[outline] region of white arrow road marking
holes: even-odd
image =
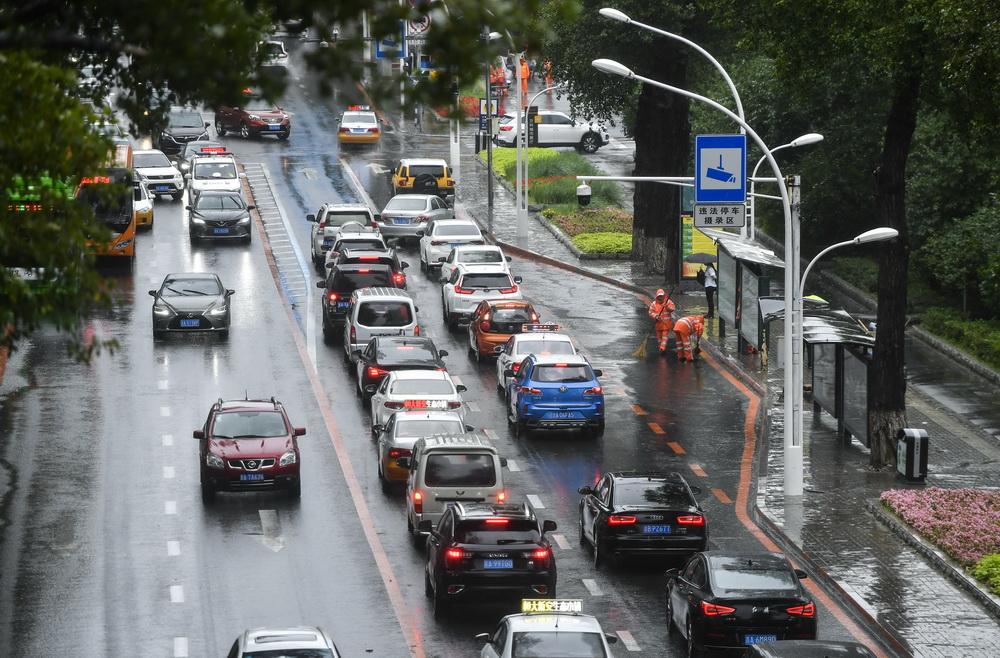
[[[379,175],[385,174],[387,172],[391,170],[385,167],[380,164],[376,163],[370,163],[365,167],[371,169],[374,174]]]
[[[283,549],[285,545],[285,541],[281,531],[278,515],[276,510],[259,510],[259,514],[261,522],[262,530],[261,542],[268,548],[274,552],[277,552]]]
[[[592,596],[601,596],[603,593],[594,579],[583,579],[582,581],[584,585],[588,591]]]
[[[630,632],[626,630],[621,630],[616,632],[624,645],[629,652],[640,652],[641,650],[639,646]]]
[[[538,509],[545,509],[545,507],[541,500],[537,495],[533,494],[528,494],[526,497],[533,508]]]

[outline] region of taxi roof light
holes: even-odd
[[[522,332],[527,333],[533,333],[554,332],[560,330],[560,325],[555,324],[524,323],[521,328]]]
[[[564,612],[578,613],[582,612],[582,599],[522,599],[521,604],[521,609],[522,613],[541,613]]]
[[[487,518],[484,522],[488,525],[506,525],[509,523],[509,519],[505,518]]]

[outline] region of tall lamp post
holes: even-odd
[[[755,165],[750,178],[750,187],[749,216],[748,229],[745,236],[752,240],[755,239],[756,220],[755,213],[756,204],[755,199],[755,192],[756,174],[766,158],[762,156]],[[796,148],[821,142],[825,137],[821,134],[815,133],[807,133],[787,143],[771,149],[772,154],[787,148]]]
[[[739,116],[716,101],[689,91],[638,75],[620,63],[610,59],[596,59],[591,63],[594,67],[603,72],[639,81],[706,104],[721,112],[742,127],[763,152],[777,180],[784,213],[786,255],[796,252],[795,246],[798,242],[798,233],[792,222],[791,206],[784,178],[771,151],[756,132]],[[802,448],[801,441],[796,442],[793,433],[793,421],[792,392],[794,381],[793,372],[789,365],[792,361],[792,340],[785,340],[783,348],[785,357],[784,380],[784,469],[785,475],[784,492],[786,496],[802,496]],[[784,332],[786,337],[794,337],[793,320],[793,300],[795,284],[791,267],[786,263],[784,275]]]
[[[491,217],[494,205],[493,159],[493,146],[492,142],[493,132],[492,101],[492,89],[490,71],[490,59],[486,59],[485,68],[486,100],[487,122],[486,144],[487,156],[487,164],[488,174],[487,178],[488,210]],[[485,39],[487,43],[502,38],[503,35],[495,31],[486,33]]]
[[[528,203],[529,189],[528,174],[529,159],[528,140],[529,130],[526,119],[523,127],[524,145],[523,156],[519,150],[520,159],[516,165],[519,176],[523,174],[523,182],[518,189],[521,190],[517,202],[517,237],[527,237],[529,232],[528,221]],[[564,87],[563,83],[557,83],[538,92],[528,101],[526,108],[530,108],[538,97],[543,94]],[[519,123],[517,141],[521,142],[521,127]]]

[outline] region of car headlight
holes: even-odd
[[[193,223],[199,225],[204,225],[205,223],[203,219],[196,218],[191,216],[190,221]]]
[[[153,305],[153,313],[160,316],[167,316],[171,314],[170,309],[165,306],[157,305]]]
[[[220,316],[225,314],[228,310],[226,306],[216,306],[208,311],[208,314],[214,316]]]
[[[239,224],[247,224],[250,222],[250,218],[249,214],[240,218],[238,221]]]
[[[248,118],[253,121],[261,121],[261,119],[259,115],[254,114],[250,114],[249,116],[248,114]]]
[[[215,468],[220,469],[224,468],[224,463],[221,457],[213,453],[209,452],[206,455],[206,465],[211,468]]]
[[[289,451],[282,455],[279,461],[279,466],[286,466],[297,462],[297,454],[293,451]]]

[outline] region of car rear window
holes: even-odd
[[[450,381],[442,379],[400,379],[393,383],[390,390],[390,394],[396,396],[421,396],[454,395],[456,390]]]
[[[444,177],[444,167],[440,165],[409,165],[409,177],[417,177],[424,174],[428,174],[437,178]]]
[[[386,246],[379,240],[370,239],[366,240],[362,239],[354,239],[346,240],[346,239],[338,242],[334,249],[338,251],[345,249],[382,249]]]
[[[383,212],[402,211],[420,211],[427,208],[427,200],[423,198],[403,197],[393,197],[385,207]]]
[[[751,590],[758,591],[795,589],[796,585],[792,573],[788,567],[783,564],[779,564],[744,558],[718,558],[712,561],[711,576],[715,588],[719,590]]]
[[[514,632],[512,640],[512,658],[546,658],[552,656],[558,656],[562,658],[606,658],[607,654],[604,649],[600,634],[593,632],[555,631],[533,631],[529,632]]]
[[[254,651],[242,654],[243,658],[333,658],[332,650],[320,648],[306,648],[304,649],[288,649],[274,650]]]
[[[456,540],[461,543],[487,545],[500,545],[530,543],[537,543],[540,539],[537,522],[526,519],[507,519],[505,523],[499,523],[500,519],[490,519],[491,523],[487,523],[485,519],[468,519],[460,522],[456,528]]]
[[[683,486],[677,483],[658,481],[650,482],[617,482],[614,491],[614,504],[619,505],[659,505],[667,507],[688,507],[692,502]]]
[[[431,487],[491,487],[496,485],[496,471],[492,454],[433,454],[428,457],[424,471],[424,485]]]
[[[471,235],[480,236],[481,234],[478,228],[473,225],[465,224],[445,224],[435,226],[433,235],[438,236],[466,236]]]
[[[362,268],[368,271],[357,270],[353,271],[338,271],[334,274],[331,289],[342,292],[352,292],[358,288],[391,286],[391,273],[386,269],[374,269]]]
[[[413,323],[413,315],[412,306],[409,302],[391,301],[368,301],[362,303],[358,312],[358,324],[369,327],[405,326]]]
[[[162,153],[140,153],[133,156],[133,167],[137,169],[142,168],[167,167],[171,167],[172,165],[168,158]]]
[[[501,273],[469,273],[462,276],[461,286],[464,288],[489,289],[508,288],[512,287],[512,282],[508,275]]]
[[[466,431],[461,421],[457,420],[423,419],[415,419],[411,420],[401,420],[396,423],[396,437],[423,437],[440,434],[462,434]]]
[[[517,354],[566,355],[571,355],[575,353],[571,342],[565,341],[522,340],[516,344]]]
[[[533,380],[539,382],[581,383],[593,380],[593,374],[591,368],[586,365],[571,365],[567,366],[551,365],[539,365],[535,369],[532,375]]]
[[[503,263],[503,258],[499,251],[491,250],[463,250],[459,255],[459,261],[463,263],[485,264],[494,263]]]
[[[232,411],[217,414],[213,425],[212,434],[215,438],[252,438],[284,436],[288,432],[282,415],[275,411]]]
[[[205,180],[214,179],[233,179],[237,178],[237,172],[234,164],[230,162],[219,162],[217,163],[196,163],[194,167],[193,176],[196,179],[201,179]]]
[[[344,112],[342,119],[342,123],[369,124],[373,125],[377,123],[375,115],[370,113]]]
[[[418,362],[435,361],[438,357],[437,352],[432,344],[423,342],[415,343],[388,341],[383,341],[378,342],[377,353],[377,359],[379,363],[393,363],[398,364],[410,362]]]
[[[371,224],[371,218],[367,213],[361,212],[328,212],[326,216],[326,226],[342,226],[347,223],[354,222],[359,223],[366,226]]]
[[[492,320],[496,323],[528,323],[532,322],[532,315],[529,309],[524,307],[505,308],[503,307],[494,307],[492,311]]]

